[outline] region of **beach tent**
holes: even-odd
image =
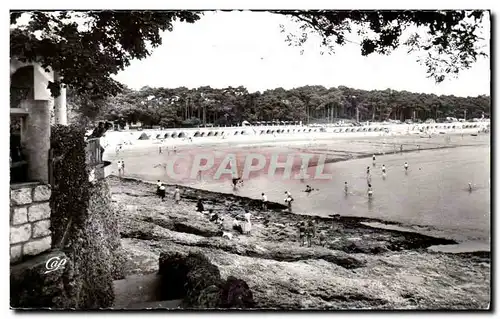
[[[138,139],[141,140],[148,140],[149,138],[149,136],[144,132],[143,132]]]

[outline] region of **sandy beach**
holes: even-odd
[[[458,243],[450,238],[426,235],[409,231],[397,223],[374,218],[351,217],[339,215],[324,217],[286,213],[282,204],[270,204],[268,212],[262,212],[258,198],[240,197],[226,192],[222,193],[191,188],[188,183],[181,187],[182,201],[177,206],[172,199],[173,186],[167,187],[167,199],[163,203],[155,195],[155,185],[135,179],[121,179],[110,176],[109,181],[120,216],[122,244],[127,256],[127,275],[137,281],[158,272],[158,260],[161,252],[188,254],[201,251],[220,271],[222,277],[234,276],[248,282],[258,308],[289,309],[486,309],[490,301],[490,256],[489,252],[445,253],[446,247],[454,247]],[[286,147],[301,150],[313,148],[330,154],[340,162],[394,151],[394,146],[404,144],[404,152],[410,152],[472,146],[489,143],[487,136],[438,136],[428,139],[412,136],[376,137],[372,138],[301,141],[286,143]],[[157,162],[160,158],[156,146],[151,149],[124,150],[117,158],[124,158],[127,163],[126,176],[155,181],[159,171],[144,172],[144,167]],[[223,228],[234,236],[231,240],[220,236],[220,227],[210,222],[206,216],[197,212],[195,208],[198,195],[205,199],[205,206],[215,210],[225,221]],[[315,220],[318,234],[311,247],[302,247],[299,243],[297,223],[310,220]],[[231,230],[231,220],[244,214],[246,208],[252,215],[252,231],[250,235],[242,235]],[[127,307],[135,303],[151,302],[156,297],[140,296],[134,297],[117,292],[117,307]],[[252,150],[257,144],[240,144],[238,149]],[[179,147],[177,152],[190,152],[192,146]],[[236,145],[225,145],[226,149]],[[217,149],[225,149],[218,144]],[[441,247],[440,252],[434,247]]]

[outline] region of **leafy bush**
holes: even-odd
[[[51,137],[51,145],[54,161],[53,165],[52,194],[50,199],[52,240],[53,246],[61,248],[70,259],[74,269],[74,282],[75,292],[71,296],[77,299],[75,307],[81,309],[93,309],[104,308],[112,306],[114,300],[113,279],[118,279],[122,277],[119,265],[124,265],[120,259],[120,246],[116,215],[112,205],[109,188],[105,180],[101,180],[93,184],[89,182],[88,171],[86,162],[84,130],[75,126],[63,126],[57,125],[52,128]]]

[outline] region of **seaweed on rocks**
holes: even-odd
[[[256,304],[253,298],[253,294],[247,283],[243,280],[236,278],[232,276],[229,276],[226,281],[222,284],[222,288],[219,296],[220,298],[218,306],[222,308],[240,308],[238,309],[254,308]]]
[[[247,283],[240,279],[230,276],[225,280],[222,279],[218,267],[211,263],[207,257],[200,253],[191,253],[187,255],[178,253],[161,252],[159,262],[159,273],[162,277],[162,298],[165,300],[178,299],[184,299],[185,306],[191,308],[249,308],[255,306],[252,293]]]

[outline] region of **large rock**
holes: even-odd
[[[205,288],[214,285],[220,285],[222,281],[218,267],[210,263],[210,262],[204,255],[195,253],[189,255],[187,258],[187,263],[189,270],[187,274],[186,282],[185,286],[186,290],[186,301],[188,305],[197,306],[198,297]]]
[[[220,305],[221,295],[221,289],[219,286],[215,285],[211,285],[201,291],[199,296],[198,297],[197,304],[198,308],[205,309],[215,309],[220,308],[219,303]]]
[[[159,273],[162,277],[162,300],[183,298],[187,306],[193,308],[213,309],[218,308],[251,308],[255,306],[252,293],[246,282],[231,276],[225,281],[222,280],[218,267],[214,265],[202,253],[191,253],[187,255],[179,253],[174,253],[162,252],[160,255]]]
[[[255,302],[253,298],[253,294],[248,285],[245,281],[236,278],[230,275],[222,286],[221,290],[220,295],[219,307],[224,308],[255,308]]]

